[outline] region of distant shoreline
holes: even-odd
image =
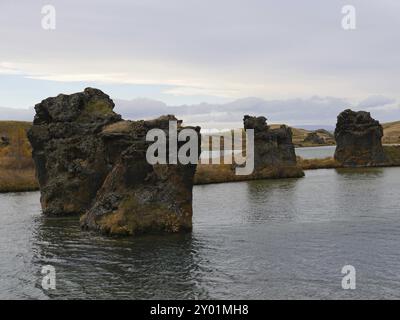
[[[390,160],[387,164],[374,167],[344,167],[337,162],[331,157],[320,159],[304,159],[298,156],[298,166],[295,168],[275,167],[265,171],[263,175],[257,176],[236,176],[232,174],[228,165],[199,165],[195,177],[195,185],[200,185],[235,182],[257,180],[283,179],[292,178],[301,178],[300,170],[336,169],[343,168],[351,169],[369,168],[400,167],[400,145],[391,146],[385,145],[385,151]],[[0,193],[9,193],[39,191],[39,187],[33,170],[8,170],[6,175],[4,170],[0,170],[0,176],[1,180],[0,187]]]
[[[35,170],[31,156],[31,151],[29,142],[27,141],[26,130],[31,126],[31,122],[13,121],[0,121],[0,135],[10,137],[12,142],[7,146],[0,145],[0,193],[23,192],[35,191],[39,190],[39,186],[35,176]],[[195,180],[195,184],[218,183],[259,179],[273,179],[295,177],[301,177],[300,170],[307,170],[339,168],[342,167],[331,157],[320,159],[305,159],[298,157],[298,166],[289,170],[288,168],[270,168],[263,173],[263,175],[256,177],[232,177],[230,170],[226,167],[215,167],[219,165],[203,166],[199,164],[199,170],[204,178],[199,178],[200,173],[196,173]],[[400,166],[400,132],[398,142],[391,138],[392,143],[385,143],[385,139],[383,140],[384,146],[390,155],[391,162],[388,166]],[[299,149],[325,147],[335,147],[335,144],[329,143],[325,144],[299,143],[303,136],[295,135],[297,139],[294,143],[295,147]],[[394,126],[390,124],[382,125],[387,128],[392,128],[391,137],[394,137]],[[306,135],[308,131],[302,129],[302,135]],[[11,153],[15,153],[13,157],[8,156],[12,147]],[[299,132],[299,129],[294,129],[295,132]],[[218,174],[218,178],[213,177]],[[14,145],[17,140],[17,146]]]

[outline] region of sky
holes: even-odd
[[[49,96],[82,91],[86,87],[96,87],[110,95],[116,103],[116,111],[130,119],[150,118],[165,113],[175,113],[187,123],[213,128],[240,127],[244,114],[264,115],[273,123],[285,123],[298,126],[305,125],[334,126],[337,114],[347,108],[370,111],[372,116],[383,122],[400,120],[400,2],[396,0],[331,0],[327,1],[313,0],[217,0],[68,0],[0,0],[0,120],[31,120],[34,114],[33,106]],[[342,28],[342,6],[352,4],[356,10],[356,27],[353,31]],[[56,30],[42,29],[42,7],[48,4],[54,6],[56,13]]]

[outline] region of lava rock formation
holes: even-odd
[[[387,159],[382,145],[383,129],[379,122],[372,118],[369,112],[361,111],[356,112],[348,109],[339,114],[335,131],[335,137],[337,145],[334,158],[345,167],[381,166],[387,164]]]
[[[81,220],[82,228],[102,231],[109,234],[131,235],[148,232],[177,232],[190,230],[192,226],[192,188],[196,164],[149,164],[146,159],[146,151],[151,142],[145,141],[148,130],[155,128],[165,131],[168,136],[169,121],[176,121],[178,133],[184,129],[174,116],[165,116],[149,121],[125,121],[113,111],[114,103],[108,96],[98,89],[88,88],[83,92],[70,95],[60,95],[54,98],[48,98],[35,106],[36,114],[33,125],[27,134],[33,149],[32,153],[36,168],[41,194],[41,203],[44,215],[82,215]],[[192,128],[197,132],[198,146],[200,146],[200,127]],[[178,147],[185,143],[177,140]]]

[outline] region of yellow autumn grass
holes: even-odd
[[[29,128],[31,124],[29,122],[9,121],[0,121],[0,137],[6,137],[9,143],[0,145],[0,192],[11,192],[30,191],[39,189],[35,173],[34,164],[31,155],[31,147],[27,139],[26,132]]]

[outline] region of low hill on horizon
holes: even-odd
[[[384,131],[383,143],[386,144],[396,144],[400,143],[400,121],[396,121],[394,122],[384,123],[382,124]]]

